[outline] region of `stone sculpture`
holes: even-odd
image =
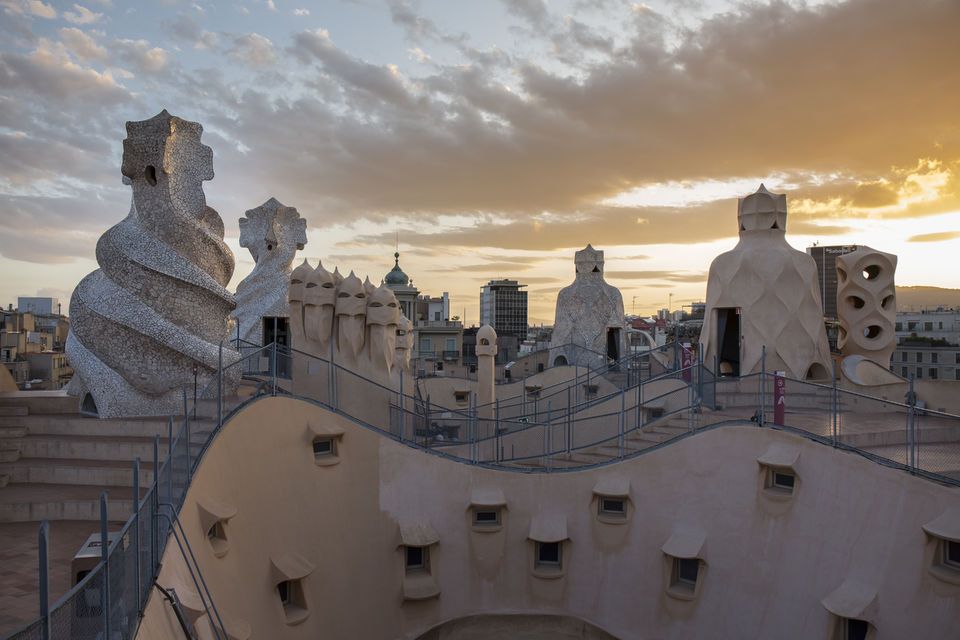
[[[240,232],[240,246],[249,250],[255,262],[254,268],[248,276],[238,284],[236,294],[237,307],[234,315],[239,325],[239,335],[246,342],[260,345],[263,341],[262,318],[267,317],[289,317],[287,293],[292,267],[292,263],[297,251],[303,249],[307,241],[306,232],[306,220],[300,218],[297,208],[285,206],[273,197],[258,207],[247,211],[244,217],[239,220]]]
[[[193,384],[195,367],[199,389],[204,389],[217,373],[220,344],[230,335],[230,315],[236,303],[226,287],[234,268],[233,255],[223,240],[224,226],[217,212],[206,204],[202,183],[213,178],[212,149],[201,143],[202,125],[175,117],[164,111],[149,120],[126,123],[127,137],[123,142],[122,174],[133,191],[130,214],[101,237],[95,250],[100,268],[83,279],[74,292],[70,303],[71,326],[65,350],[76,372],[69,391],[82,397],[82,409],[103,417],[173,414],[182,409],[181,387]],[[235,366],[226,373],[226,387],[230,389],[239,373]],[[225,350],[225,366],[239,357],[234,351]]]
[[[895,323],[896,317],[895,276],[897,257],[862,245],[855,251],[838,257],[836,264],[838,279],[837,304],[839,324],[838,348],[844,356],[859,355],[874,361],[885,369],[889,367],[892,354],[896,347]]]
[[[412,352],[413,348],[414,331],[413,322],[401,313],[398,325],[396,343],[395,348],[394,369],[409,372]]]
[[[407,376],[402,384],[407,393],[412,392],[413,376],[409,376],[413,331],[411,322],[401,315],[396,297],[386,285],[374,286],[367,277],[363,282],[352,270],[346,278],[341,277],[338,270],[331,273],[319,263],[315,269],[305,261],[290,273],[288,294],[293,345],[298,351],[294,356],[293,392],[345,408],[349,406],[374,424],[386,424],[390,417],[384,412],[401,388],[401,376]],[[384,402],[375,402],[377,394],[384,395]]]
[[[721,375],[745,375],[761,371],[762,350],[766,346],[766,371],[784,370],[792,378],[824,380],[830,377],[832,369],[829,348],[823,320],[816,265],[812,257],[791,247],[785,239],[787,209],[785,195],[771,193],[762,184],[757,192],[740,199],[738,205],[739,241],[734,249],[715,258],[709,270],[705,316],[700,338],[705,364],[712,369],[716,366]]]
[[[589,243],[586,248],[575,253],[575,281],[560,291],[556,306],[554,330],[551,341],[549,360],[552,366],[564,364],[595,367],[620,359],[625,355],[626,335],[622,295],[617,288],[605,282],[603,274],[604,266],[604,253],[594,249]]]

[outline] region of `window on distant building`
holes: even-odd
[[[895,325],[895,331],[900,332],[898,331],[902,331],[902,323],[900,322],[896,322]]]
[[[903,362],[907,362],[908,360],[908,354],[906,351],[902,351],[901,354],[901,361]]]
[[[955,378],[956,380],[960,380],[960,368],[957,368],[955,371]]]
[[[917,325],[917,323],[915,322],[908,322],[908,330],[911,331],[915,330]]]
[[[446,350],[449,351],[455,351],[456,349],[456,339],[454,338],[447,338],[446,343]]]
[[[916,355],[916,362],[918,363],[922,363],[923,361],[923,353],[921,352],[917,352]]]
[[[956,353],[955,356],[955,362],[956,364],[960,364],[960,353]]]
[[[935,368],[930,368],[929,371],[929,378],[932,379],[937,379],[938,377],[938,370]]]
[[[938,355],[940,355],[936,352],[932,352],[934,353],[931,353],[931,363],[935,364],[938,363]]]
[[[923,369],[917,366],[916,371],[916,378],[920,380],[923,376]]]
[[[933,323],[931,322],[925,322],[924,325],[924,331],[932,331],[933,329]]]
[[[901,376],[905,378],[908,377],[908,367],[904,366],[902,367],[901,368]]]

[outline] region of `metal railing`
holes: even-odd
[[[165,460],[160,464],[161,438],[154,439],[154,481],[143,496],[139,486],[139,460],[134,463],[134,512],[115,535],[107,534],[107,492],[101,497],[101,532],[104,554],[100,564],[56,602],[48,607],[47,553],[48,528],[45,522],[40,527],[40,618],[7,637],[12,640],[133,638],[169,538],[174,539],[217,639],[227,635],[178,517],[195,469],[227,418],[260,398],[285,394],[277,364],[281,358],[304,358],[312,371],[326,371],[326,385],[318,397],[292,396],[322,407],[368,429],[430,454],[468,464],[521,473],[554,473],[592,468],[644,455],[702,431],[734,425],[781,429],[945,485],[960,486],[960,416],[919,407],[912,387],[902,402],[841,389],[837,385],[792,379],[766,371],[765,360],[760,373],[736,377],[718,377],[695,358],[688,366],[674,367],[595,397],[574,397],[573,387],[605,373],[591,371],[540,399],[530,412],[525,400],[478,405],[473,392],[464,408],[437,407],[417,392],[405,394],[403,373],[395,386],[369,379],[331,360],[273,344],[255,349],[220,370],[192,403],[185,388],[183,416],[169,418]],[[379,394],[387,405],[385,424],[374,424],[339,401],[341,387],[353,395]],[[224,387],[225,371],[238,366],[255,390],[248,398],[230,397]]]

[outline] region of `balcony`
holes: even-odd
[[[459,360],[460,356],[460,352],[456,350],[445,350],[442,352],[444,361],[454,361]]]
[[[417,323],[416,328],[443,329],[443,328],[450,329],[462,329],[463,325],[461,321],[439,320],[422,320]]]

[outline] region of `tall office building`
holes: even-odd
[[[527,292],[520,289],[526,286],[515,280],[501,279],[491,281],[482,287],[480,299],[480,325],[488,324],[492,326],[499,336],[514,336],[521,340],[525,339],[528,327],[528,307]]]
[[[18,311],[22,313],[31,313],[35,315],[52,315],[59,314],[59,299],[51,297],[24,297],[18,297]]]
[[[837,291],[838,281],[836,267],[836,260],[838,256],[853,252],[857,249],[857,245],[838,245],[834,246],[817,246],[807,247],[806,252],[816,261],[824,317],[837,319]]]

